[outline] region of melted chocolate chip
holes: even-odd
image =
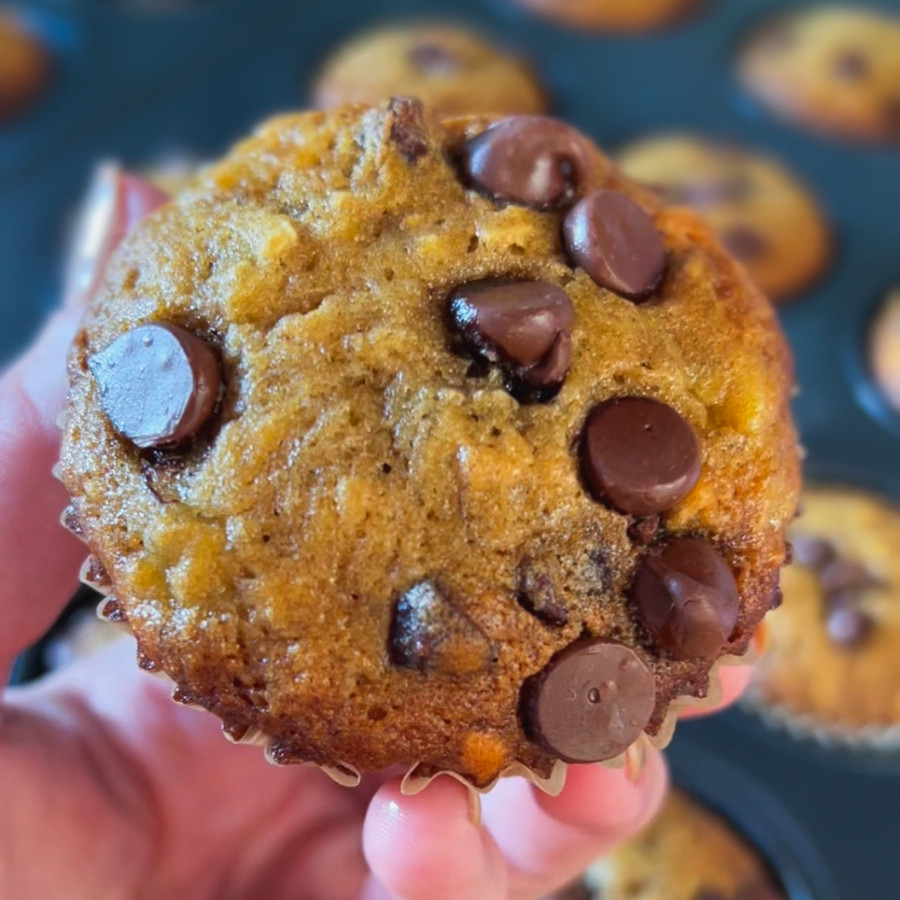
[[[832,71],[839,78],[846,81],[857,81],[867,76],[870,70],[869,61],[863,52],[849,48],[836,58],[832,65]]]
[[[424,74],[428,76],[443,76],[457,71],[462,67],[462,63],[458,56],[453,53],[446,47],[434,42],[416,44],[409,52],[408,57],[410,62]]]
[[[581,449],[584,478],[593,496],[620,511],[637,516],[654,515],[670,509],[689,493],[698,480],[701,468],[699,443],[690,425],[671,407],[649,398],[625,397],[603,403],[594,408],[589,415],[584,430]]]
[[[101,407],[115,430],[123,437],[142,448],[179,446],[192,439],[212,415],[217,404],[220,381],[219,365],[215,352],[204,340],[178,326],[154,323],[141,326],[125,333],[104,350],[90,358],[88,365],[99,387]]]
[[[519,565],[517,572],[517,583],[518,599],[521,606],[547,624],[557,626],[565,625],[568,621],[568,611],[560,600],[549,575],[539,572],[531,559],[526,557]]]
[[[469,351],[501,365],[507,377],[507,387],[521,400],[548,399],[557,393],[570,368],[572,355],[570,330],[574,317],[572,305],[565,291],[557,285],[534,281],[504,282],[493,279],[461,285],[452,292],[449,299],[448,314],[451,329],[460,336]]]
[[[555,208],[569,203],[588,174],[590,167],[588,150],[583,137],[578,131],[553,118],[533,115],[518,115],[502,119],[465,143],[460,152],[460,164],[467,181],[477,190],[498,201],[517,203],[540,210]]]
[[[659,553],[651,552],[639,563],[630,590],[630,597],[644,625],[657,645],[677,659],[702,658],[716,658],[737,624],[740,605],[738,588],[728,563],[706,540],[695,538],[675,538],[668,541]]]
[[[404,160],[412,166],[428,152],[428,137],[424,117],[424,107],[421,101],[414,97],[398,96],[391,99],[388,105],[388,112],[390,116],[390,139],[396,146]]]
[[[581,199],[567,214],[563,224],[563,239],[566,251],[572,263],[583,268],[597,284],[635,302],[647,299],[658,286],[665,270],[666,254],[664,242],[651,217],[627,195],[613,190],[598,190]]]
[[[493,650],[488,640],[472,621],[453,604],[447,591],[433,581],[422,581],[401,595],[395,605],[390,631],[390,658],[395,665],[425,672],[460,676],[472,674],[485,668],[491,660]]]
[[[737,225],[726,230],[721,236],[722,242],[728,251],[740,261],[749,261],[758,259],[768,251],[769,247],[764,237],[757,231],[747,226]]]
[[[653,675],[633,650],[621,644],[592,639],[579,641],[554,656],[540,674],[528,682],[523,690],[522,712],[526,728],[532,739],[565,762],[593,762],[613,758],[630,746],[648,723],[655,705],[655,683]]]

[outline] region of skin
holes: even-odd
[[[125,639],[29,687],[6,690],[0,709],[0,896],[29,900],[63,895],[72,900],[135,898],[343,900],[532,900],[567,882],[591,860],[638,831],[660,806],[667,780],[663,757],[653,750],[618,771],[592,765],[570,767],[567,785],[558,798],[547,797],[521,779],[508,779],[481,799],[450,778],[440,777],[416,797],[402,796],[396,772],[368,776],[356,791],[339,787],[318,770],[304,767],[275,768],[265,762],[259,748],[227,744],[213,716],[172,703],[168,684],[137,669],[132,640]],[[155,188],[111,166],[101,170],[88,202],[92,214],[75,253],[63,304],[28,351],[0,376],[0,653],[0,683],[4,683],[16,654],[40,636],[60,612],[76,581],[86,549],[57,523],[66,500],[64,489],[50,474],[61,440],[55,420],[65,398],[65,353],[109,256],[121,238],[166,198]],[[746,682],[747,670],[726,670],[726,700],[734,699]]]

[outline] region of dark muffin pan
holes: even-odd
[[[854,483],[900,499],[900,417],[890,411],[873,386],[865,356],[869,319],[891,285],[900,283],[897,204],[900,193],[900,151],[848,145],[822,139],[772,118],[743,94],[732,73],[735,51],[750,28],[773,12],[815,3],[778,0],[708,0],[682,25],[650,35],[622,38],[581,32],[533,18],[509,0],[345,0],[340,4],[316,4],[286,0],[166,0],[42,0],[21,7],[55,54],[54,80],[32,109],[0,128],[0,363],[8,360],[28,342],[57,298],[67,223],[97,159],[111,156],[138,170],[175,151],[201,159],[214,157],[268,114],[303,107],[310,78],[329,49],[353,31],[395,18],[444,18],[473,24],[532,59],[552,92],[555,110],[612,151],[626,141],[664,130],[688,130],[770,152],[801,173],[822,200],[836,231],[834,258],[825,279],[779,313],[794,347],[801,390],[794,409],[808,452],[808,472],[817,479]],[[882,754],[831,750],[772,731],[755,718],[733,710],[711,720],[681,724],[671,754],[678,780],[736,824],[765,853],[792,900],[853,900],[900,897],[892,854],[900,841],[900,767]],[[21,658],[15,676],[23,681],[42,672],[41,646]],[[900,0],[874,0],[869,6],[900,12]]]

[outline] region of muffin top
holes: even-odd
[[[313,104],[323,109],[350,103],[376,104],[396,95],[416,96],[431,108],[447,114],[540,113],[547,109],[547,97],[532,68],[525,60],[493,45],[479,33],[457,26],[434,23],[402,25],[365,32],[352,38],[331,54],[322,66],[312,89]]]
[[[719,144],[688,135],[671,134],[645,138],[621,150],[617,158],[625,173],[657,191],[666,205],[690,205],[712,225],[723,245],[744,265],[753,280],[772,300],[785,300],[807,287],[820,275],[830,256],[830,233],[824,214],[809,190],[776,160],[733,145]]]
[[[762,704],[799,727],[851,738],[861,730],[879,732],[900,724],[900,700],[896,688],[900,675],[900,561],[900,510],[881,498],[850,488],[820,486],[805,490],[802,499],[803,514],[790,530],[794,562],[783,574],[784,603],[766,622],[766,648],[756,668],[748,702]]]
[[[797,10],[777,17],[766,23],[751,36],[741,54],[739,62],[740,73],[748,90],[777,115],[815,131],[855,140],[894,143],[900,142],[900,17],[872,10],[827,5]]]
[[[673,790],[657,818],[640,836],[622,845],[590,867],[581,880],[554,896],[551,900],[784,900],[785,896],[775,885],[761,856],[722,819],[679,790]]]
[[[67,519],[95,551],[86,577],[113,593],[104,610],[135,631],[143,665],[173,677],[179,698],[214,711],[233,737],[261,736],[276,762],[309,761],[350,771],[402,763],[423,774],[450,769],[482,787],[515,764],[547,777],[558,762],[614,758],[643,734],[658,734],[675,697],[704,695],[715,659],[742,652],[774,598],[799,479],[796,441],[788,410],[791,362],[771,308],[693,212],[662,209],[573,128],[547,117],[441,119],[410,98],[397,98],[382,106],[289,116],[270,121],[145,222],[121,245],[73,348],[61,472],[74,500]]]

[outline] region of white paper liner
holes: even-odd
[[[740,700],[740,707],[762,721],[766,726],[786,732],[793,738],[800,740],[811,740],[825,748],[892,753],[900,752],[900,724],[859,726],[852,723],[829,722],[809,713],[801,713],[782,705],[774,704],[766,700],[751,687]]]
[[[672,739],[680,712],[687,708],[698,710],[712,710],[721,703],[723,692],[720,676],[721,669],[728,667],[752,665],[758,657],[757,645],[751,641],[745,654],[724,656],[715,661],[710,670],[707,694],[704,698],[688,695],[677,696],[670,704],[663,723],[655,735],[643,733],[623,752],[611,759],[599,762],[605,767],[616,769],[624,767],[643,744],[658,750],[664,749]],[[480,793],[488,793],[501,778],[522,777],[549,796],[557,796],[565,787],[567,764],[557,759],[548,776],[542,776],[521,763],[514,763],[504,769],[488,783],[480,787],[471,783],[465,776],[451,770],[441,770],[426,776],[416,772],[423,762],[412,763],[401,781],[401,793],[414,796],[423,790],[436,778],[442,775],[450,776],[471,790]],[[292,761],[290,765],[309,765],[318,768],[339,785],[347,787],[358,787],[362,776],[358,769],[350,764],[341,762],[329,765],[312,762]],[[271,752],[273,739],[260,730],[251,729],[238,739],[230,735],[223,728],[223,735],[230,743],[262,746],[266,761],[278,765]],[[173,686],[173,700],[182,705],[206,711],[204,707],[176,699],[174,682],[164,672],[156,671],[150,673],[166,678]],[[97,607],[97,615],[105,619],[104,610],[116,598],[106,595]],[[89,581],[85,584],[105,594],[110,594],[111,588],[99,587]],[[82,567],[82,576],[92,563],[89,556]],[[115,623],[131,634],[129,626],[124,621]],[[900,727],[897,728],[897,742],[900,746]]]

